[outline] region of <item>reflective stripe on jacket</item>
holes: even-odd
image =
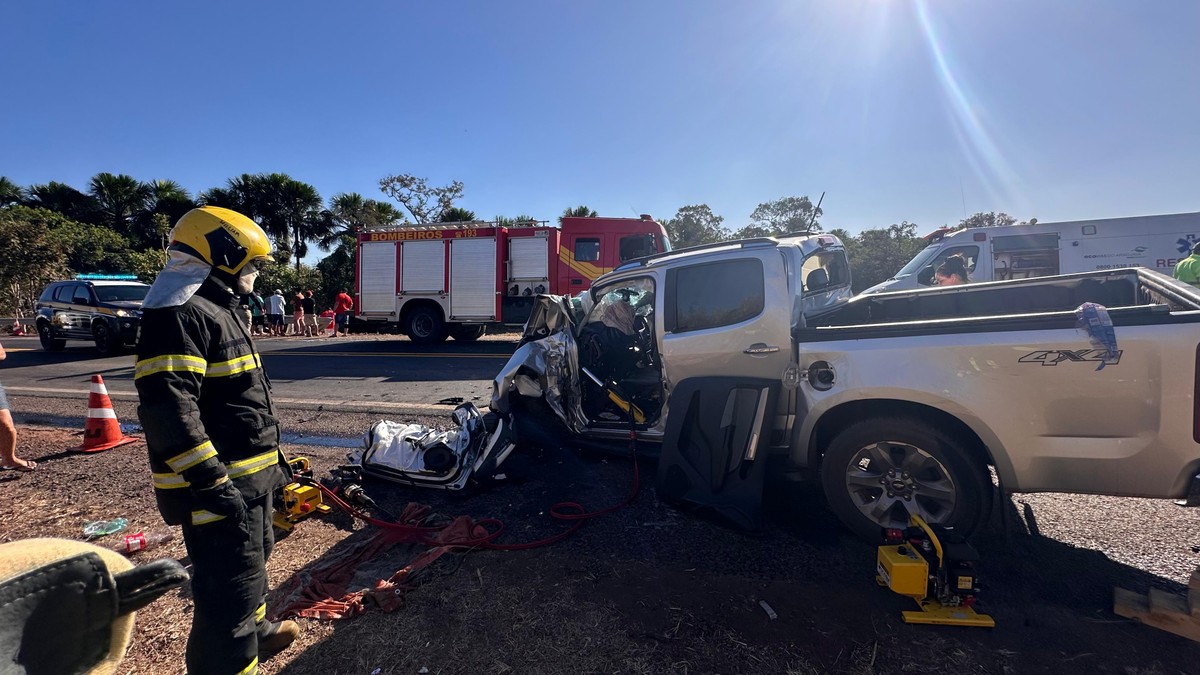
[[[146,435],[153,484],[161,513],[170,525],[192,520],[197,507],[191,503],[190,486],[206,486],[227,475],[248,500],[269,494],[288,480],[290,473],[279,449],[279,424],[273,414],[268,379],[243,321],[235,315],[239,298],[210,279],[184,305],[144,310],[134,377],[140,400],[138,415]]]

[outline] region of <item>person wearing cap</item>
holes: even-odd
[[[138,415],[145,434],[154,490],[160,513],[168,525],[180,525],[192,566],[193,615],[184,664],[191,675],[255,673],[260,661],[289,646],[300,632],[294,621],[273,622],[266,620],[267,562],[274,544],[271,501],[274,492],[289,481],[292,474],[279,447],[280,432],[271,398],[270,385],[245,323],[236,313],[242,296],[251,293],[261,266],[272,261],[268,236],[254,221],[235,211],[205,205],[182,216],[170,234],[169,259],[148,292],[144,301],[134,378],[139,397]]]
[[[284,335],[285,328],[283,319],[285,300],[280,289],[275,289],[273,294],[267,298],[268,333],[272,335],[280,336]]]

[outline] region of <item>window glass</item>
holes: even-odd
[[[42,293],[37,300],[40,302],[48,302],[53,301],[54,292],[60,287],[51,285],[44,289]]]
[[[654,281],[645,277],[607,285],[595,291],[595,303],[582,325],[600,322],[627,335],[633,335],[635,326],[635,316],[647,316],[653,311],[654,297]]]
[[[849,282],[849,267],[844,251],[820,251],[807,257],[804,261],[801,272],[804,291],[821,291],[845,285]],[[824,283],[817,284],[817,288],[809,289],[810,275],[818,270],[823,270],[825,275],[817,275],[824,278]]]
[[[54,297],[56,302],[71,303],[76,284],[63,284],[56,289]]]
[[[116,285],[112,286],[97,286],[93,288],[101,302],[124,301],[143,301],[149,289],[149,286],[133,285]]]
[[[653,234],[640,234],[621,237],[619,244],[619,252],[620,262],[651,255],[655,253],[655,238]]]
[[[966,259],[968,272],[973,274],[979,254],[979,246],[958,246],[948,248],[939,254],[930,264],[936,269],[949,257],[953,255],[961,255]]]
[[[91,295],[87,287],[82,285],[78,285],[75,290],[72,301],[72,304],[81,305],[88,305],[91,301]]]
[[[577,238],[575,241],[574,254],[575,260],[579,262],[594,262],[600,260],[600,242],[599,238]]]
[[[672,332],[682,332],[735,324],[759,315],[765,306],[762,263],[758,259],[748,258],[692,266],[669,271],[673,278],[673,320],[671,327]]]
[[[918,254],[896,274],[896,278],[902,278],[916,273],[927,265],[927,261],[933,256],[940,246],[939,244],[934,244],[924,249]]]

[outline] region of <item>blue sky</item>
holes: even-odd
[[[584,203],[607,215],[668,217],[685,204],[707,203],[733,227],[741,226],[757,203],[785,196],[826,194],[824,225],[854,231],[908,220],[924,231],[977,211],[999,210],[1044,221],[1200,210],[1200,2],[923,0],[469,2],[66,2],[24,0],[5,4],[0,22],[0,56],[9,74],[0,111],[0,173],[23,185],[58,179],[81,188],[98,171],[177,180],[195,193],[243,172],[281,171],[315,185],[323,196],[350,190],[381,199],[376,181],[388,173],[414,173],[441,184],[457,179],[466,184],[463,206],[486,218],[524,213],[551,220],[567,206]]]

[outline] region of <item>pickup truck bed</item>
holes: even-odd
[[[833,384],[824,390],[806,382],[801,385],[791,455],[796,464],[819,468],[832,506],[847,521],[866,515],[857,528],[861,533],[880,524],[890,498],[902,495],[912,505],[926,500],[931,515],[969,530],[986,514],[987,465],[992,465],[1006,491],[1053,491],[1167,498],[1185,497],[1200,467],[1200,431],[1196,429],[1197,353],[1200,334],[1200,297],[1193,288],[1146,269],[1129,269],[858,297],[794,330],[798,362],[808,372],[828,370]],[[1118,341],[1115,357],[1092,344],[1073,311],[1085,301],[1106,305]],[[927,492],[904,482],[916,474],[902,469],[923,462]]]

